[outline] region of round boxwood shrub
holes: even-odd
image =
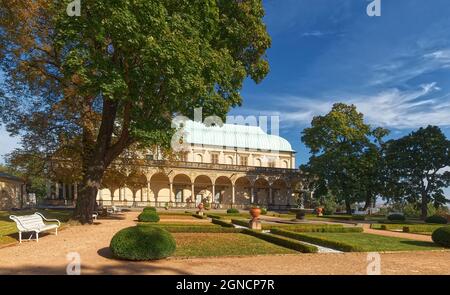
[[[239,213],[239,210],[235,208],[229,208],[228,210],[227,208],[227,213],[230,214],[235,214]]]
[[[448,221],[447,220],[445,217],[437,215],[432,215],[434,216],[430,216],[425,219],[425,222],[428,223],[443,224],[447,224]]]
[[[165,258],[171,256],[176,248],[176,243],[171,234],[167,231],[158,227],[150,226],[133,226],[121,230],[114,235],[110,243],[110,249],[114,256],[121,259],[132,260],[153,260]]]
[[[261,208],[261,213],[262,215],[266,215],[267,213],[267,209],[265,208]]]
[[[405,219],[406,219],[404,215],[400,214],[394,214],[396,213],[388,215],[387,219],[391,221],[405,221]]]
[[[152,211],[146,210],[148,211],[144,211],[138,216],[138,220],[141,222],[159,222],[160,218],[156,211]]]
[[[437,229],[432,233],[432,240],[437,244],[444,247],[450,248],[450,226],[445,226]]]
[[[157,209],[154,207],[146,207],[142,210],[145,211],[150,211],[157,212]]]

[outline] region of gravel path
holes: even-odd
[[[367,262],[367,253],[330,253],[258,256],[244,257],[226,257],[182,259],[170,259],[153,262],[130,262],[111,259],[108,247],[111,237],[122,228],[134,225],[137,213],[131,212],[124,214],[125,220],[99,220],[95,225],[82,227],[78,226],[70,226],[60,232],[58,236],[48,235],[42,237],[39,242],[26,242],[0,249],[0,274],[65,274],[68,262],[66,255],[70,252],[80,253],[82,274],[366,274]],[[381,253],[381,274],[450,274],[450,251],[426,251],[422,252]]]

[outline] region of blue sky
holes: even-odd
[[[309,125],[313,116],[327,113],[335,102],[355,103],[371,125],[386,127],[392,131],[391,137],[400,137],[420,127],[430,124],[439,125],[450,138],[450,3],[446,0],[382,0],[382,16],[370,17],[366,14],[367,0],[264,0],[266,12],[265,22],[272,39],[272,48],[267,52],[272,71],[259,86],[248,80],[242,92],[244,99],[243,107],[233,110],[230,114],[253,115],[280,115],[280,134],[287,138],[298,152],[297,164],[305,163],[309,157],[308,152],[300,141],[300,131]]]
[[[272,39],[272,48],[267,52],[272,71],[259,86],[248,80],[242,92],[244,99],[243,107],[235,109],[230,114],[237,115],[280,115],[280,134],[289,140],[297,153],[297,164],[305,163],[310,155],[300,141],[300,131],[308,126],[313,116],[327,113],[335,102],[354,103],[373,126],[382,126],[392,130],[391,137],[400,137],[419,127],[430,124],[439,125],[450,138],[450,4],[448,0],[382,0],[382,13],[380,17],[369,17],[365,11],[370,0],[264,0],[266,12],[265,22]],[[9,138],[0,127],[0,155],[10,151],[18,140]]]

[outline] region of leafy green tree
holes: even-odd
[[[386,145],[384,158],[385,158],[387,181],[388,185],[386,186],[385,197],[397,199],[404,198],[411,203],[420,205],[422,219],[427,218],[428,204],[431,203],[437,208],[442,205],[449,202],[445,197],[443,189],[450,186],[450,171],[445,171],[445,169],[450,167],[450,143],[438,126],[427,126],[429,127],[419,129],[400,139],[387,141]]]
[[[378,194],[381,186],[379,179],[379,164],[381,141],[388,131],[381,128],[371,129],[370,125],[364,123],[363,114],[359,113],[354,105],[348,105],[341,103],[333,104],[332,110],[324,116],[317,116],[313,118],[310,128],[304,129],[301,138],[312,154],[309,160],[307,171],[317,176],[320,181],[318,197],[325,194],[329,191],[340,201],[345,202],[347,212],[351,213],[351,203],[366,201],[366,207],[372,204],[373,200]]]
[[[7,89],[0,99],[0,118],[12,135],[21,135],[24,152],[44,154],[43,158],[55,159],[54,154],[60,152],[70,156],[67,160],[81,167],[81,188],[78,195],[75,217],[84,223],[91,223],[95,200],[105,170],[132,144],[168,146],[172,135],[171,120],[177,114],[193,117],[193,108],[202,107],[206,115],[215,114],[223,118],[230,108],[241,104],[240,90],[247,76],[259,83],[269,71],[265,53],[271,42],[262,19],[264,12],[261,0],[109,0],[81,0],[81,17],[69,17],[65,10],[70,0],[58,1],[0,0],[0,56],[2,68],[7,77],[1,88]]]

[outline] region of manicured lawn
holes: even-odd
[[[381,251],[404,251],[427,250],[433,250],[444,249],[438,246],[431,242],[418,241],[402,238],[381,236],[372,234],[362,233],[301,233],[306,236],[321,238],[341,243],[344,243],[356,247],[362,252]]]
[[[0,211],[0,245],[4,244],[8,244],[17,241],[17,239],[14,234],[17,232],[16,224],[11,220],[9,218],[10,215],[18,215],[16,216],[33,214],[36,211],[30,210],[23,211]],[[68,221],[72,215],[73,211],[69,210],[62,210],[47,209],[43,210],[36,210],[43,214],[46,218],[53,219],[57,219],[64,223]]]
[[[181,257],[195,257],[218,256],[236,256],[251,255],[274,254],[298,254],[298,252],[267,242],[252,236],[238,233],[173,233],[177,246],[174,256]]]

